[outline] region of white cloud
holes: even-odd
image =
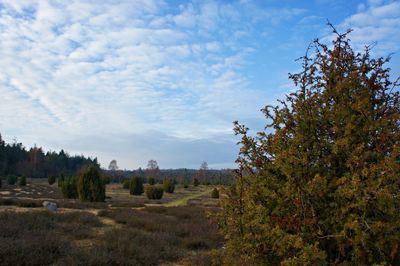
[[[110,158],[119,156],[115,149],[107,156],[101,142],[111,138],[111,143],[119,143],[120,153],[128,157],[132,149],[144,153],[131,159],[125,159],[125,167],[135,167],[140,156],[157,157],[152,153],[146,153],[145,138],[151,132],[163,132],[151,136],[155,141],[153,149],[167,158],[173,150],[172,143],[164,146],[172,151],[155,149],[166,139],[184,149],[184,144],[195,142],[195,153],[200,149],[199,143],[205,142],[211,149],[213,140],[231,146],[230,126],[233,120],[244,118],[254,118],[254,114],[264,103],[266,96],[264,92],[250,90],[247,79],[239,71],[246,63],[246,57],[255,50],[241,42],[251,30],[251,25],[241,22],[241,16],[251,16],[251,8],[242,13],[238,6],[211,1],[184,5],[176,12],[170,10],[167,3],[152,0],[130,1],[76,1],[60,2],[39,0],[17,1],[0,1],[0,93],[2,100],[0,107],[0,128],[25,140],[52,148],[68,148],[79,153],[86,152],[94,156],[98,150],[103,164]],[[275,23],[304,11],[295,9],[283,9],[281,15],[275,10],[259,14],[257,20],[270,19]],[[94,139],[86,144],[80,140]],[[128,141],[136,137],[143,141]],[[214,160],[222,166],[223,161]],[[133,145],[124,145],[125,141]]]
[[[400,41],[400,2],[397,1],[393,2],[373,1],[368,1],[368,6],[359,8],[357,13],[345,19],[343,23],[339,27],[343,29],[348,28],[354,29],[350,36],[350,38],[357,49],[361,49],[365,46],[377,42],[377,46],[375,47],[374,51],[380,55],[385,55],[398,49]]]

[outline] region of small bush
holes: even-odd
[[[200,183],[198,179],[196,178],[194,178],[193,184],[194,186],[198,186]]]
[[[147,186],[145,191],[148,198],[148,199],[152,199],[156,200],[157,199],[161,199],[163,195],[164,190],[163,189],[163,188],[158,186],[150,185],[151,186]]]
[[[189,186],[187,182],[184,183],[184,188],[188,188]]]
[[[23,176],[19,179],[18,185],[21,186],[26,186],[26,182],[27,184],[26,179],[26,178],[27,177]]]
[[[216,188],[215,187],[212,191],[211,196],[213,198],[217,198],[215,199],[219,198],[219,190]]]
[[[49,185],[53,185],[55,183],[56,179],[56,177],[54,176],[50,176],[49,175],[48,180]]]
[[[13,185],[16,184],[18,179],[17,176],[11,175],[10,174],[7,178],[7,182],[9,185]]]
[[[99,168],[94,165],[90,165],[82,168],[81,172],[78,179],[77,187],[79,198],[82,201],[96,202],[100,202],[104,201],[105,197],[105,185],[103,181],[100,176]]]
[[[163,188],[166,193],[173,193],[175,188],[175,185],[173,181],[171,180],[164,180],[163,184]]]
[[[155,179],[153,177],[149,177],[148,180],[148,184],[151,185],[155,185]]]
[[[61,183],[61,188],[64,198],[76,198],[78,197],[77,186],[77,178],[75,177],[66,177],[68,178],[62,177],[62,181],[60,178],[59,182],[59,186]]]
[[[124,179],[122,184],[124,189],[129,189],[130,187],[130,180],[126,179],[125,181]]]
[[[133,177],[131,181],[130,182],[130,194],[133,195],[139,195],[143,194],[144,191],[143,182],[142,178],[138,177]]]

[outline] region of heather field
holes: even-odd
[[[64,199],[57,184],[49,185],[45,179],[28,179],[27,186],[9,185],[4,182],[0,192],[0,254],[2,265],[166,265],[211,265],[211,254],[222,247],[222,238],[217,233],[217,228],[207,216],[219,210],[219,200],[211,198],[212,186],[191,186],[187,188],[177,185],[174,194],[165,193],[161,200],[148,200],[145,195],[133,196],[129,194],[129,190],[123,189],[121,184],[110,184],[106,186],[106,201],[94,203],[84,202],[74,199]],[[43,201],[56,202],[59,207],[56,212],[50,212],[41,205]]]

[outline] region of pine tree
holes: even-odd
[[[390,69],[384,67],[390,58],[371,58],[369,46],[363,53],[353,52],[347,32],[341,35],[332,27],[336,38],[330,47],[315,39],[304,58],[301,72],[290,76],[298,90],[288,96],[277,106],[268,106],[262,110],[269,122],[265,130],[252,137],[245,126],[235,122],[235,133],[241,136],[241,147],[237,161],[239,168],[234,185],[227,192],[228,198],[222,200],[223,211],[219,216],[220,225],[227,241],[225,263],[239,265],[324,265],[328,264],[359,265],[386,264],[396,265],[400,260],[399,250],[400,230],[400,165],[398,160],[400,152],[400,99],[397,82],[390,82]]]

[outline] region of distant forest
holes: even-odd
[[[93,165],[100,166],[96,158],[92,158],[81,155],[76,155],[72,156],[63,150],[59,152],[51,151],[46,152],[40,147],[25,148],[22,143],[15,142],[11,143],[6,143],[2,138],[0,133],[0,176],[14,175],[32,178],[47,178],[50,176],[57,176],[64,175],[69,176],[76,175],[81,168],[86,165]],[[217,170],[211,169],[204,170],[188,169],[185,168],[181,169],[161,169],[152,174],[157,181],[161,181],[165,179],[173,179],[179,183],[192,183],[196,177],[200,183],[207,184],[229,184],[233,179],[232,170],[228,169]],[[133,176],[143,177],[146,180],[149,174],[148,170],[140,168],[136,170],[118,170],[112,171],[102,169],[103,175],[110,177],[111,181],[118,182]]]
[[[78,156],[77,155],[71,156],[63,150],[59,152],[49,151],[45,153],[42,148],[34,147],[27,149],[21,143],[15,142],[10,144],[5,142],[2,138],[0,133],[0,176],[12,175],[23,176],[34,178],[46,178],[50,176],[58,176],[62,174],[67,175],[75,175],[83,165],[93,164],[99,166],[96,158],[93,159],[82,155]]]
[[[103,173],[111,178],[114,182],[118,182],[131,177],[134,176],[145,178],[143,179],[146,183],[149,176],[153,176],[157,182],[161,182],[166,179],[170,179],[175,180],[178,184],[193,184],[195,177],[199,182],[201,184],[230,184],[234,179],[234,169],[209,169],[205,170],[199,169],[189,169],[185,168],[177,169],[160,169],[155,175],[149,174],[148,170],[140,168],[136,170],[118,170],[114,171],[108,170],[103,170]]]

